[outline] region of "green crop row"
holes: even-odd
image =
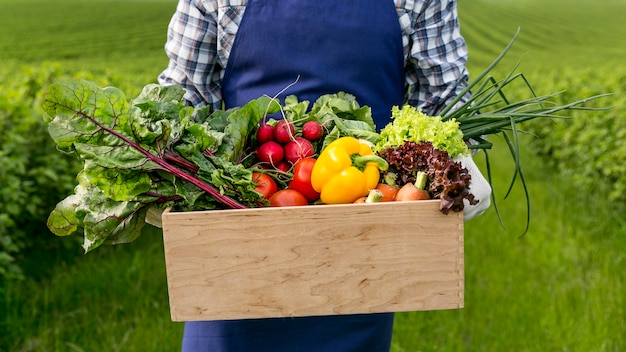
[[[68,171],[75,169],[72,160],[64,155],[53,153],[54,148],[50,141],[40,116],[37,116],[37,106],[40,93],[40,87],[56,77],[57,67],[52,66],[40,69],[25,68],[17,74],[3,73],[1,81],[5,82],[0,92],[0,163],[0,184],[4,185],[0,189],[0,275],[12,277],[21,275],[19,266],[15,261],[18,254],[38,242],[48,237],[45,231],[45,212],[49,210],[60,193],[70,191],[73,180],[69,175]]]
[[[588,106],[607,108],[602,111],[575,111],[568,114],[569,118],[529,123],[524,130],[536,135],[535,143],[531,145],[544,162],[546,167],[557,170],[558,174],[571,182],[574,188],[590,194],[603,194],[608,201],[625,204],[626,199],[626,67],[609,70],[562,70],[543,75],[541,88],[564,92],[555,101],[563,103],[586,97],[604,94],[612,94],[590,102]]]
[[[177,0],[141,1],[98,0],[87,1],[81,0],[47,1],[43,0],[4,0],[0,6],[0,61],[18,59],[23,62],[39,62],[43,60],[79,60],[87,58],[101,60],[110,67],[128,65],[127,61],[148,56],[154,56],[154,53],[161,52],[166,39],[167,27],[170,18],[176,7]],[[134,69],[142,69],[141,65],[135,65]]]
[[[166,38],[167,24],[176,7],[177,0],[135,1],[100,0],[92,1],[65,0],[52,2],[41,0],[5,0],[0,5],[0,109],[0,225],[0,277],[22,277],[24,259],[29,256],[31,250],[69,245],[80,248],[74,239],[63,241],[50,233],[46,226],[47,216],[56,203],[70,193],[76,182],[75,177],[79,164],[73,155],[67,155],[57,151],[45,128],[40,107],[40,98],[46,85],[65,77],[84,78],[94,81],[102,86],[111,85],[122,89],[130,96],[136,96],[144,85],[155,81],[158,73],[168,63],[163,48]]]
[[[608,201],[626,203],[626,106],[626,66],[623,59],[626,55],[626,47],[619,45],[626,34],[626,27],[622,20],[625,9],[623,1],[613,0],[584,1],[576,0],[557,0],[548,2],[537,0],[515,0],[493,1],[480,0],[476,2],[459,2],[461,28],[468,43],[470,73],[476,74],[491,61],[519,28],[520,34],[510,51],[495,71],[501,77],[518,63],[517,72],[523,73],[539,95],[561,92],[554,100],[558,105],[610,92],[611,96],[594,100],[586,106],[611,108],[604,111],[567,111],[568,119],[542,120],[524,123],[522,129],[536,136],[530,146],[546,167],[556,171],[560,177],[572,182],[572,186],[591,194],[603,193]],[[529,98],[523,90],[508,90],[509,99]]]
[[[0,277],[21,277],[22,273],[19,263],[22,256],[35,247],[56,247],[66,242],[57,240],[46,228],[46,217],[58,201],[71,192],[76,182],[74,178],[78,170],[79,164],[74,155],[68,155],[56,150],[53,142],[47,132],[43,119],[40,100],[46,85],[66,77],[84,78],[95,81],[101,85],[111,85],[119,87],[132,94],[137,94],[143,85],[150,78],[124,76],[111,72],[96,76],[86,71],[64,72],[59,63],[47,63],[39,66],[5,66],[0,73],[0,81],[4,82],[0,89],[0,190]]]

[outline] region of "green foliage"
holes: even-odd
[[[47,216],[57,202],[73,190],[78,164],[75,157],[57,151],[43,123],[40,99],[46,87],[61,78],[70,77],[94,81],[98,86],[117,86],[132,97],[138,95],[144,85],[155,81],[159,72],[168,63],[163,51],[168,21],[176,6],[176,1],[169,0],[149,1],[78,1],[8,0],[0,3],[0,83],[0,185],[0,278],[22,278],[20,264],[31,249],[36,247],[53,248],[68,242],[52,236],[45,225]]]
[[[611,110],[595,112],[581,111],[568,114],[571,118],[563,120],[547,121],[538,121],[527,126],[526,130],[534,134],[538,137],[531,146],[550,168],[555,168],[566,180],[571,180],[573,187],[588,193],[603,194],[609,202],[626,204],[626,129],[626,67],[621,69],[615,68],[610,71],[586,70],[558,70],[546,75],[543,80],[551,83],[549,89],[565,90],[562,101],[577,97],[610,92],[615,94],[592,103],[593,105],[611,107]]]
[[[46,226],[46,218],[57,202],[65,195],[71,193],[76,182],[75,177],[80,166],[75,156],[57,151],[44,123],[41,100],[46,87],[60,79],[70,77],[95,80],[103,85],[116,85],[135,92],[141,89],[139,83],[145,77],[134,80],[116,73],[97,75],[84,71],[64,72],[61,64],[48,62],[38,65],[7,65],[0,73],[0,81],[4,82],[0,89],[0,182],[3,186],[0,190],[0,277],[15,278],[22,277],[20,262],[29,249],[36,247],[57,247],[63,243],[50,234]]]
[[[67,251],[61,256],[55,251],[37,251],[27,264],[39,267],[37,278],[30,277],[26,280],[14,281],[5,286],[0,280],[0,351],[76,351],[138,352],[153,351],[179,351],[182,334],[182,323],[173,323],[170,317],[162,242],[160,232],[153,228],[136,241],[123,246],[107,246],[88,255],[72,255]]]
[[[539,120],[523,124],[520,129],[538,136],[530,146],[543,161],[546,168],[557,170],[558,174],[575,188],[604,194],[607,200],[616,203],[626,203],[626,138],[626,70],[623,59],[626,55],[625,47],[618,44],[626,34],[626,27],[621,19],[626,13],[626,3],[616,0],[591,1],[577,0],[557,0],[548,2],[536,0],[484,1],[475,3],[459,2],[462,28],[470,50],[470,72],[479,72],[489,61],[497,47],[505,44],[519,26],[522,30],[518,39],[497,69],[505,72],[519,63],[518,73],[522,71],[538,95],[562,92],[553,99],[555,104],[564,104],[594,96],[609,93],[613,95],[584,104],[590,107],[612,109],[604,111],[567,111],[558,115],[572,117],[567,119]],[[523,89],[508,91],[508,98],[515,100],[529,98]]]
[[[41,118],[41,111],[38,107],[41,94],[40,88],[59,77],[59,65],[45,65],[41,67],[26,67],[16,75],[7,76],[5,71],[2,81],[6,82],[0,91],[0,163],[0,182],[3,186],[0,190],[0,276],[19,277],[20,271],[16,255],[34,245],[41,245],[47,242],[49,233],[46,229],[45,222],[47,215],[58,199],[59,193],[70,191],[74,181],[69,171],[74,169],[76,164],[72,158],[56,152]]]

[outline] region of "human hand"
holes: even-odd
[[[468,200],[464,198],[464,220],[467,221],[485,212],[490,206],[490,199],[492,190],[491,186],[487,180],[482,174],[478,167],[471,156],[460,155],[454,158],[454,161],[461,163],[463,167],[467,169],[471,177],[469,192],[473,194],[478,203],[474,205],[470,205]]]

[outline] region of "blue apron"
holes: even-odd
[[[240,106],[263,95],[275,96],[281,92],[281,98],[290,95],[297,95],[300,100],[309,100],[312,104],[320,95],[342,91],[355,95],[359,104],[370,106],[378,129],[390,122],[390,106],[403,104],[405,84],[404,60],[401,29],[393,1],[368,0],[364,1],[345,0],[341,1],[325,0],[306,1],[298,0],[271,1],[249,0],[234,43],[225,72],[222,89],[224,101],[227,108]]]
[[[404,96],[404,76],[402,38],[398,18],[393,1],[281,0],[249,0],[229,58],[222,89],[226,108],[240,106],[263,95],[284,97],[295,94],[299,99],[314,102],[320,95],[342,91],[355,95],[359,104],[370,106],[378,129],[388,123],[391,107],[402,104]],[[331,352],[354,351],[389,352],[393,327],[394,313],[373,314],[194,322],[185,323],[182,351],[277,352]]]

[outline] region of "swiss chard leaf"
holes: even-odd
[[[75,143],[91,143],[96,145],[112,143],[105,141],[111,137],[101,131],[105,128],[111,128],[117,124],[118,118],[122,111],[127,111],[129,106],[122,92],[114,88],[99,89],[92,83],[84,81],[68,81],[49,87],[43,103],[43,108],[47,115],[45,119],[49,124],[49,133],[60,148],[69,148]],[[97,121],[90,117],[99,116]],[[119,141],[114,143],[119,146]]]
[[[90,187],[88,191],[89,196],[86,200],[88,201],[83,208],[84,217],[81,220],[81,224],[84,230],[84,240],[83,247],[86,252],[96,248],[104,243],[113,244],[125,243],[133,241],[140,235],[145,222],[145,215],[148,209],[145,204],[137,200],[131,201],[117,202],[107,197],[96,187]]]
[[[194,109],[182,103],[183,90],[176,86],[147,85],[136,99],[129,101],[118,88],[100,88],[88,81],[73,80],[52,84],[45,93],[43,105],[49,132],[59,148],[68,149],[76,153],[84,162],[83,169],[77,178],[79,182],[74,194],[59,203],[49,216],[48,225],[52,232],[61,236],[83,231],[85,251],[89,251],[104,243],[122,243],[134,240],[139,236],[144,225],[146,212],[151,206],[195,209],[238,208],[259,204],[261,196],[255,190],[250,171],[236,162],[246,154],[245,148],[250,134],[265,112],[280,108],[268,99],[261,99],[222,115],[212,125],[210,118],[199,124],[195,119],[207,115],[207,108]],[[223,130],[214,129],[221,125]]]
[[[98,188],[109,198],[115,201],[130,201],[134,199],[138,196],[147,192],[151,189],[152,181],[149,174],[140,169],[126,169],[102,167],[94,163],[90,160],[86,160],[83,172],[92,184]]]

